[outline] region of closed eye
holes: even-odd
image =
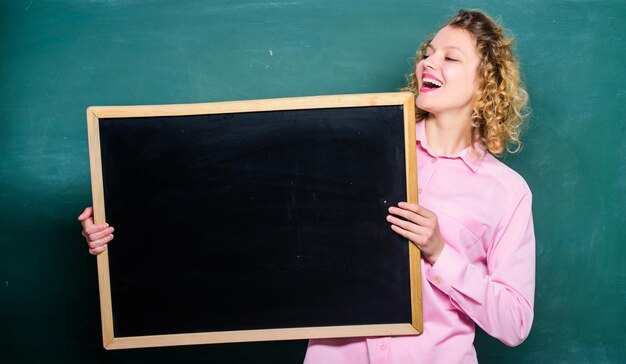
[[[457,61],[459,60],[449,57],[445,57],[445,60],[448,61]]]

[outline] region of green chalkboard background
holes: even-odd
[[[535,323],[529,339],[519,347],[509,348],[480,332],[475,341],[481,363],[619,363],[626,357],[626,200],[626,119],[624,115],[626,100],[626,1],[557,0],[553,1],[435,1],[305,0],[119,1],[116,0],[0,1],[0,363],[124,363],[128,362],[301,363],[306,347],[306,341],[213,345],[108,352],[102,349],[95,259],[88,254],[76,216],[91,202],[85,114],[88,105],[114,105],[187,103],[331,94],[390,92],[401,87],[418,43],[460,8],[481,8],[502,19],[515,36],[533,111],[523,153],[503,160],[525,177],[534,193],[534,212],[537,241],[537,283]]]

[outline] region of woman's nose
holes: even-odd
[[[436,64],[434,61],[433,56],[431,56],[424,60],[423,65],[425,69],[436,69]]]

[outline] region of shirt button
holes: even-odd
[[[387,348],[387,344],[382,344],[380,347],[381,350],[386,350]]]
[[[418,188],[418,194],[421,194],[422,193],[422,189],[420,188]]]
[[[435,277],[434,279],[434,283],[438,285],[441,283],[441,278],[439,277]]]
[[[431,158],[431,162],[434,163],[438,162],[437,161],[437,158]]]

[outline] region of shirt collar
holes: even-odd
[[[460,158],[475,174],[480,166],[480,165],[486,152],[484,147],[480,142],[475,143],[473,147],[468,147],[456,155],[447,156],[443,155],[438,155],[431,150],[427,141],[425,129],[425,120],[422,120],[416,124],[416,140],[428,154],[434,157],[454,159],[455,158]]]

